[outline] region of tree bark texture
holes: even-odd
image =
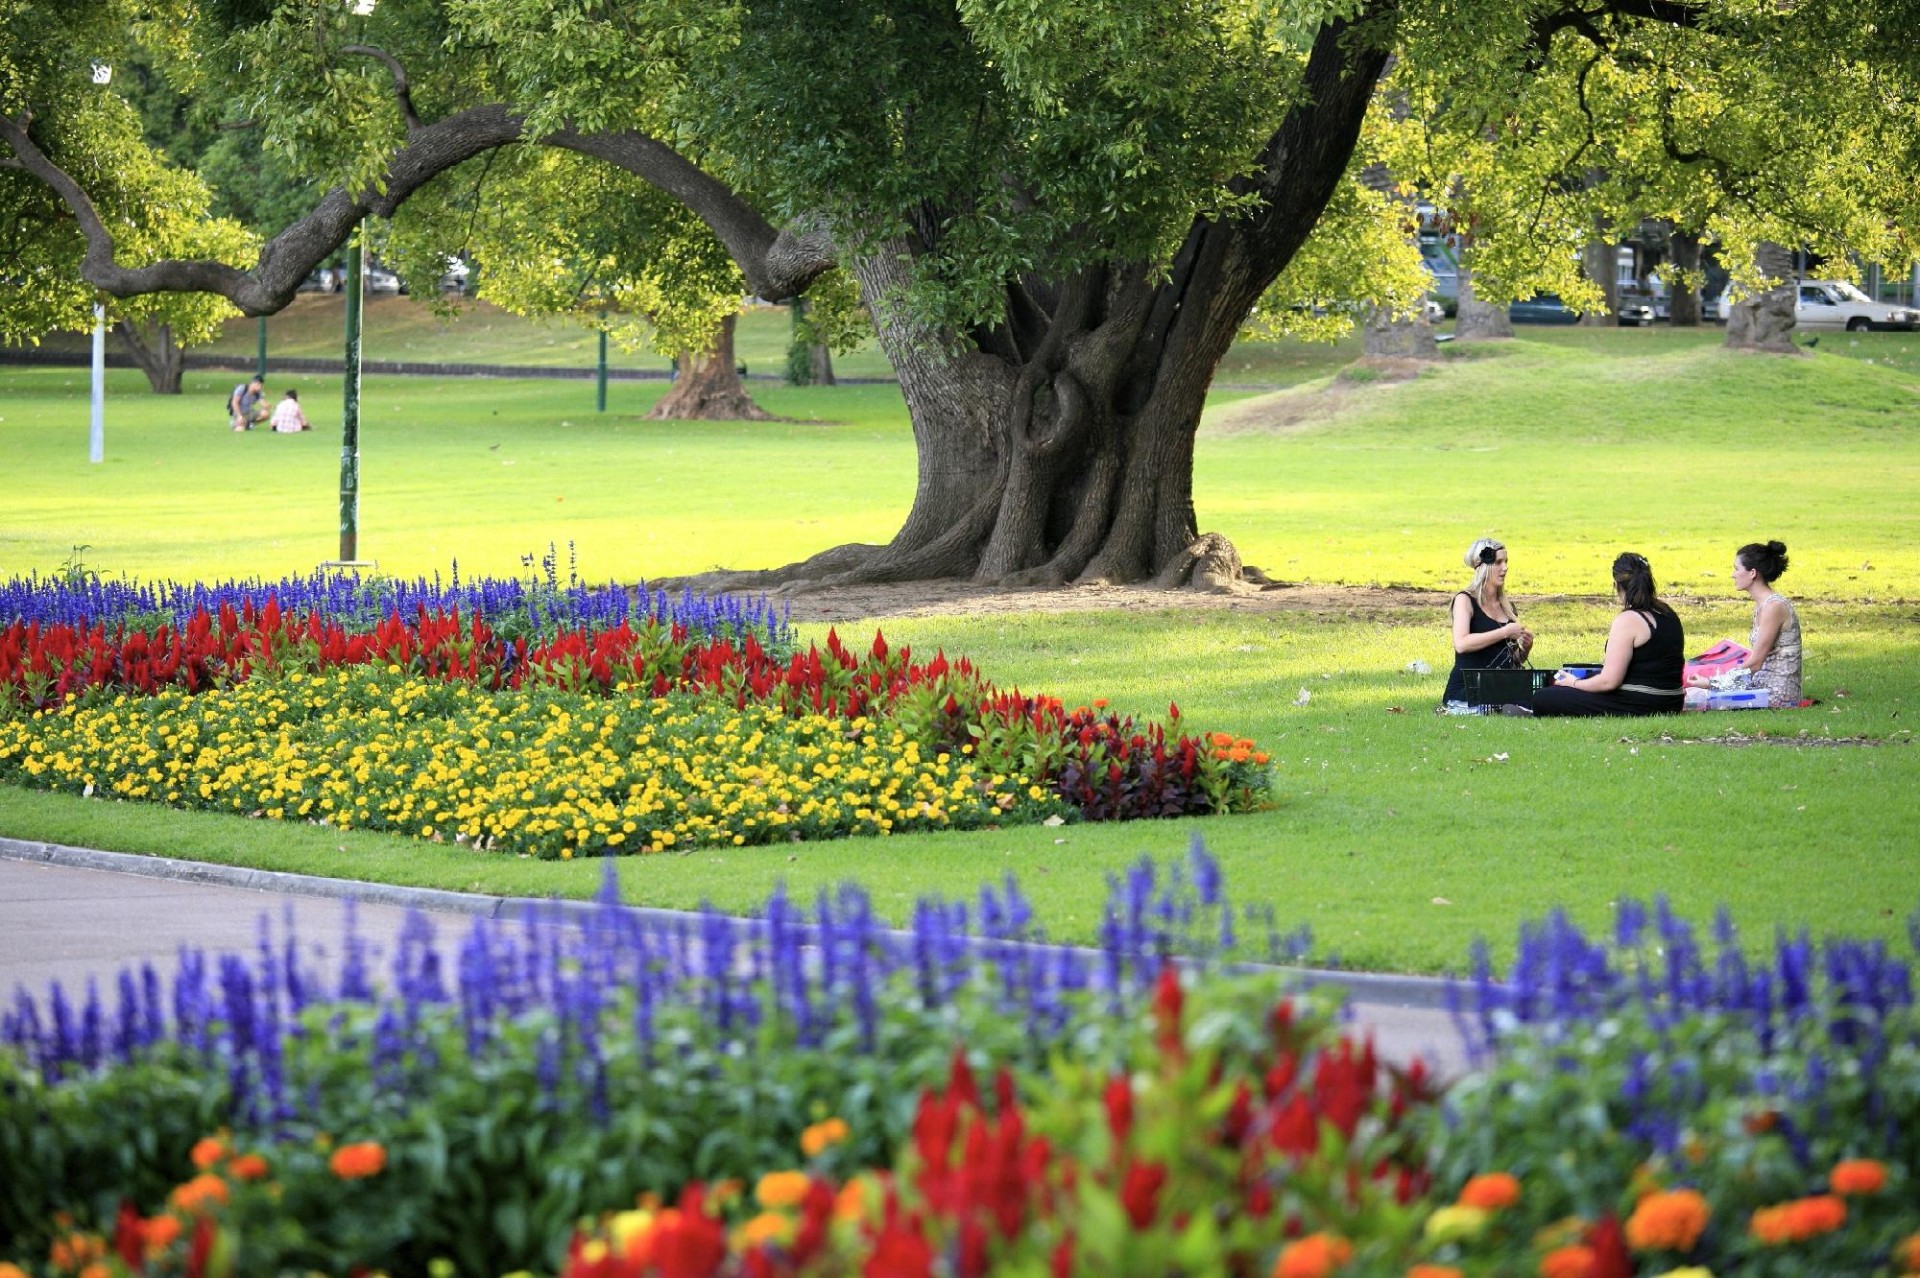
[[[1618,323],[1618,288],[1617,249],[1609,240],[1597,235],[1587,242],[1582,254],[1583,274],[1603,292],[1603,310],[1596,312],[1587,312],[1580,317],[1579,324],[1585,327],[1616,327]]]
[[[1396,316],[1376,309],[1369,314],[1363,326],[1364,356],[1370,359],[1398,359],[1437,360],[1440,354],[1434,329],[1424,315]]]
[[[1675,287],[1670,294],[1670,322],[1675,327],[1698,327],[1702,321],[1700,294],[1696,287],[1689,285]],[[1689,277],[1701,267],[1701,242],[1698,235],[1676,229],[1670,236],[1670,248],[1675,267]]]
[[[729,315],[722,322],[711,349],[706,352],[685,352],[675,357],[676,378],[669,390],[646,416],[650,420],[772,420],[772,415],[759,407],[747,392],[737,370],[734,339],[737,316]]]
[[[1766,290],[1734,303],[1730,308],[1725,346],[1730,349],[1777,354],[1802,354],[1792,341],[1796,322],[1795,309],[1798,291],[1792,254],[1777,243],[1763,242],[1756,249],[1756,264],[1763,276],[1774,284]]]
[[[1483,302],[1475,298],[1468,255],[1462,252],[1457,272],[1456,341],[1471,341],[1509,339],[1515,336],[1508,308]]]
[[[154,393],[166,395],[181,394],[184,365],[184,349],[175,342],[171,325],[164,323],[137,325],[125,319],[115,321],[114,330],[125,348],[146,376]]]

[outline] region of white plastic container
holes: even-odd
[[[1756,687],[1721,690],[1709,690],[1705,708],[1712,711],[1762,709],[1770,708],[1770,694],[1766,688]]]

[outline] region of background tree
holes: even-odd
[[[913,507],[888,545],[839,547],[759,580],[891,580],[952,574],[1009,582],[1218,579],[1233,567],[1200,537],[1192,497],[1192,448],[1212,369],[1353,186],[1367,117],[1392,56],[1396,90],[1416,106],[1403,150],[1435,187],[1472,192],[1473,270],[1495,300],[1545,286],[1592,304],[1576,255],[1598,218],[1631,225],[1614,180],[1583,189],[1565,175],[1657,164],[1708,176],[1742,199],[1710,212],[1707,228],[1734,259],[1763,239],[1871,250],[1873,225],[1915,226],[1914,202],[1834,179],[1786,191],[1809,173],[1760,152],[1813,157],[1812,139],[1880,139],[1910,157],[1915,123],[1879,24],[1911,16],[1912,0],[1698,0],[1125,0],[1039,6],[980,0],[383,0],[364,16],[333,0],[287,0],[274,6],[170,0],[203,57],[246,86],[267,145],[328,189],[312,212],[271,240],[249,272],[206,261],[120,261],[43,112],[71,110],[67,96],[41,96],[86,21],[45,0],[7,0],[19,74],[0,80],[0,140],[66,203],[88,235],[87,279],[117,296],[186,288],[218,292],[253,314],[283,306],[301,277],[366,215],[388,218],[440,176],[501,147],[540,146],[589,157],[639,177],[695,214],[727,250],[752,294],[784,300],[836,268],[852,274],[900,381],[914,428],[920,467]],[[1340,284],[1345,303],[1397,303],[1369,260]],[[153,2],[111,0],[99,9],[147,13]]]
[[[95,299],[108,302],[107,320],[158,394],[180,393],[184,349],[215,337],[223,320],[239,313],[226,299],[208,293],[148,293],[112,299],[85,281],[80,267],[87,245],[68,208],[48,186],[12,165],[0,163],[0,274],[11,286],[0,289],[0,342],[36,344],[50,333],[91,330]],[[93,84],[94,68],[85,60],[69,59],[66,69],[74,84],[70,108],[45,126],[71,168],[91,193],[98,215],[125,253],[138,258],[197,257],[237,264],[252,258],[258,243],[238,222],[213,215],[211,192],[192,174],[169,163],[166,155],[146,142],[137,110],[122,97]],[[103,48],[102,72],[141,87],[140,68],[129,61],[125,42]]]

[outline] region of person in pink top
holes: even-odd
[[[296,433],[312,429],[299,404],[296,390],[290,388],[285,392],[285,396],[272,412],[271,423],[273,431],[280,433]]]

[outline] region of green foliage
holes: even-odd
[[[253,253],[254,240],[238,223],[211,215],[211,195],[196,175],[175,166],[143,137],[140,117],[119,90],[94,84],[90,63],[113,69],[115,81],[142,85],[143,39],[174,7],[130,5],[40,6],[21,2],[0,8],[0,109],[18,117],[29,112],[38,143],[85,187],[127,266],[170,257],[208,258],[240,265]],[[77,226],[49,188],[19,169],[0,168],[0,259],[22,284],[0,290],[0,342],[36,342],[49,332],[91,328],[95,291],[83,282],[78,269],[86,246]],[[236,310],[222,299],[200,295],[161,294],[108,303],[108,319],[170,324],[182,346],[207,341]],[[35,41],[60,41],[63,57],[36,63],[8,55],[9,47],[32,53]]]

